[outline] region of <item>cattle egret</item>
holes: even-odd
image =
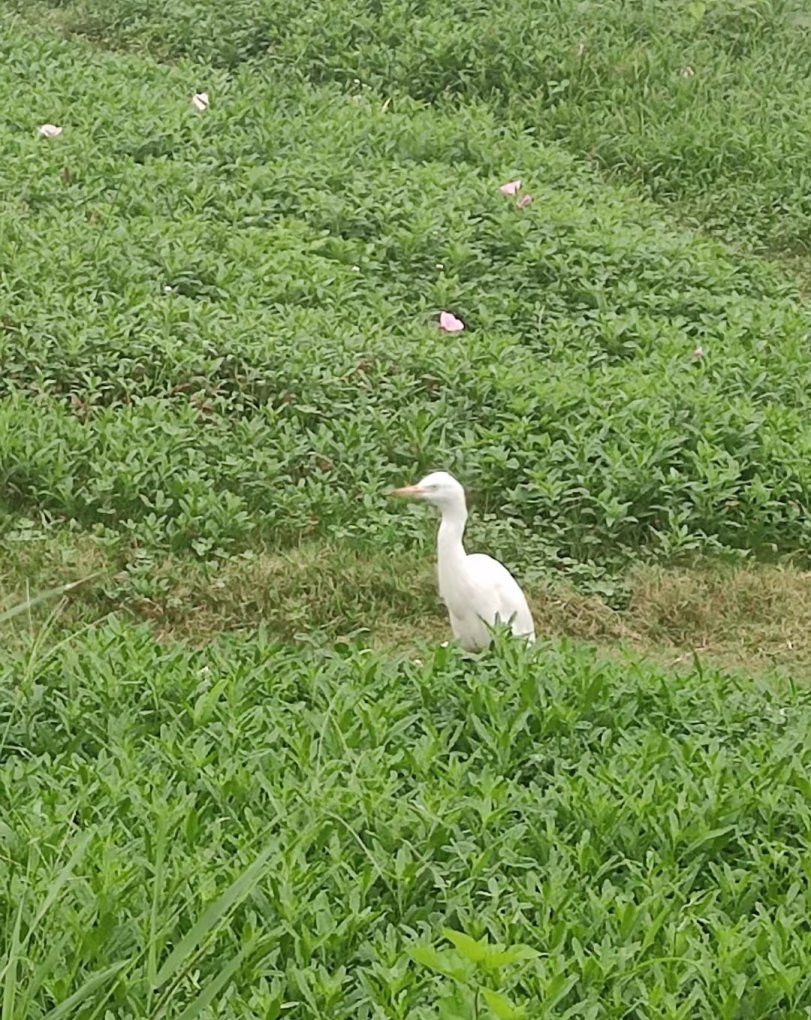
[[[467,518],[467,510],[464,489],[453,476],[445,472],[436,472],[428,475],[415,485],[394,490],[394,496],[423,500],[439,508],[441,515],[437,544],[437,569],[439,593],[447,608],[453,635],[466,651],[484,650],[491,642],[491,627],[499,623],[510,626],[512,634],[531,642],[535,640],[533,620],[525,597],[517,582],[502,564],[488,555],[466,553],[462,541]]]

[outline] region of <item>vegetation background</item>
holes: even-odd
[[[0,626],[7,654],[0,666],[0,974],[3,1019],[257,1017],[803,1018],[811,1015],[809,760],[811,404],[807,257],[811,236],[807,140],[811,131],[811,14],[801,0],[519,0],[497,9],[470,0],[310,1],[0,0],[0,140]],[[438,647],[446,626],[433,589],[431,515],[390,505],[385,492],[437,466],[453,470],[471,489],[470,542],[500,556],[526,585],[544,641],[533,654],[505,645],[481,662]],[[444,308],[466,324],[458,334],[437,329]],[[520,177],[527,205],[498,191]],[[189,104],[198,90],[211,97],[202,113]]]

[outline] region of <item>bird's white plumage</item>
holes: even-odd
[[[447,608],[454,636],[466,650],[480,650],[487,647],[492,639],[489,627],[499,623],[509,625],[513,634],[534,642],[534,624],[525,596],[514,578],[500,562],[484,554],[466,554],[463,543],[463,535],[467,517],[467,512],[464,490],[455,478],[446,472],[435,472],[422,479],[417,485],[397,490],[396,494],[420,499],[438,506],[442,515],[437,542],[437,569],[439,593]]]

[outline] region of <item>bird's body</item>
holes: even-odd
[[[534,642],[534,624],[525,596],[514,578],[500,562],[484,554],[467,554],[462,543],[467,511],[463,487],[446,472],[437,472],[427,476],[416,485],[397,490],[395,494],[426,500],[439,507],[442,516],[437,539],[437,572],[439,593],[447,608],[454,636],[467,651],[482,650],[490,644],[492,627],[497,624],[509,625],[513,634]]]

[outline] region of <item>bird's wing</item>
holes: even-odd
[[[477,614],[488,623],[493,623],[497,617],[506,624],[512,617],[512,632],[517,635],[534,636],[534,624],[526,599],[520,587],[512,575],[500,562],[485,554],[472,554],[467,557],[466,563],[468,579],[470,586],[470,598],[471,606]]]

